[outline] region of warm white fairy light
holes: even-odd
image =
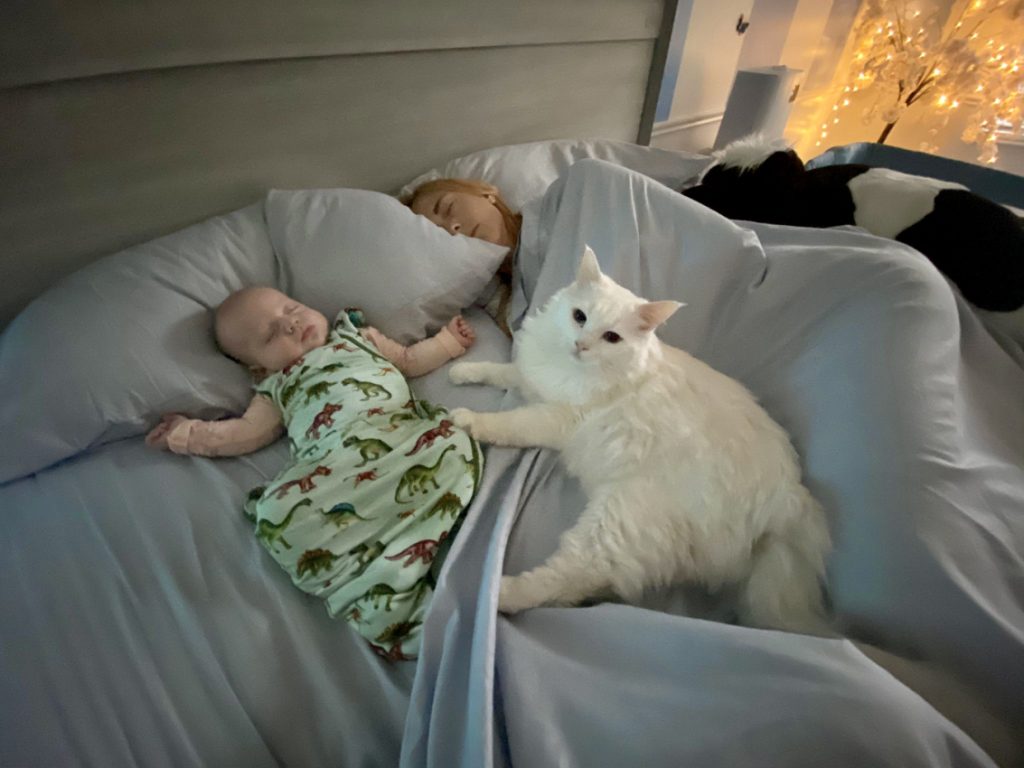
[[[1001,124],[1021,125],[1024,94],[1024,38],[1018,33],[1024,18],[1024,3],[1019,0],[966,0],[954,18],[942,19],[936,0],[918,0],[933,7],[908,9],[906,0],[866,0],[853,35],[857,42],[851,58],[853,70],[831,110],[831,123],[822,123],[821,140],[839,121],[843,110],[850,105],[850,96],[861,90],[875,97],[864,114],[865,123],[881,118],[885,127],[877,141],[883,142],[907,109],[928,95],[937,127],[945,124],[953,110],[967,109],[967,125],[962,136],[963,140],[981,145],[981,160],[993,163],[996,153],[996,127]],[[983,44],[979,30],[986,32]]]

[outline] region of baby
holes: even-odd
[[[373,328],[358,329],[346,310],[330,325],[324,315],[271,288],[245,288],[229,296],[216,310],[215,337],[223,352],[250,368],[257,379],[256,393],[242,418],[208,422],[168,413],[146,437],[147,444],[180,453],[208,456],[234,456],[254,451],[274,441],[286,428],[291,448],[291,462],[271,484],[251,491],[245,506],[260,541],[301,590],[324,599],[331,616],[344,616],[383,657],[393,660],[416,658],[422,621],[433,589],[431,567],[441,545],[447,543],[477,487],[483,463],[477,442],[453,425],[445,410],[414,398],[403,375],[419,376],[462,354],[476,340],[471,326],[459,316],[434,336],[405,348]]]

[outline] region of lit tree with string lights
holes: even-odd
[[[884,127],[876,141],[884,144],[899,119],[917,103],[930,107],[934,119],[930,133],[933,137],[956,109],[968,111],[963,140],[981,146],[980,161],[994,163],[997,153],[997,131],[1002,127],[1020,127],[1024,89],[1024,0],[968,0],[954,9],[943,25],[943,13],[934,5],[917,7],[898,0],[867,0],[852,31],[854,43],[849,75],[829,119],[821,124],[819,147],[858,91],[870,100],[863,116],[867,125],[881,118]],[[938,148],[926,141],[920,148],[934,153]]]

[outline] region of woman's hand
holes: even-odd
[[[185,414],[177,413],[170,413],[164,415],[159,423],[146,435],[145,440],[146,445],[152,448],[164,450],[169,450],[168,441],[168,437],[171,431],[180,423],[189,419]]]
[[[447,327],[448,331],[456,338],[463,348],[469,348],[475,341],[475,334],[469,322],[460,315],[452,318]]]

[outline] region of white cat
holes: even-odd
[[[531,404],[511,411],[490,413],[454,409],[453,420],[483,442],[522,447],[539,446],[560,450],[568,472],[578,478],[589,501],[577,523],[563,534],[556,552],[539,568],[501,579],[499,610],[510,613],[545,604],[573,605],[610,592],[628,601],[637,599],[645,588],[683,582],[701,582],[713,590],[727,583],[741,582],[738,610],[742,622],[756,626],[815,632],[826,631],[820,586],[830,539],[822,509],[802,483],[798,458],[786,435],[742,385],[656,337],[655,330],[682,305],[672,301],[646,302],[601,273],[595,254],[587,247],[575,280],[523,323],[515,363],[460,363],[449,372],[454,383],[485,383],[506,388],[519,387]]]

